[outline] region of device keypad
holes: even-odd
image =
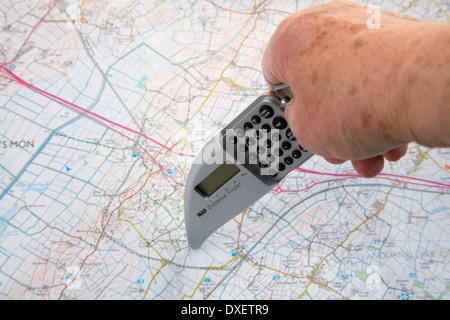
[[[239,129],[243,134],[239,135],[235,133],[233,136],[238,136],[238,141],[232,140],[237,146],[237,152],[245,152],[245,162],[243,165],[256,174],[260,174],[260,169],[269,167],[278,157],[278,163],[274,172],[266,176],[272,181],[276,182],[282,179],[285,175],[305,161],[313,155],[299,145],[286,120],[279,100],[271,96],[265,101],[262,99],[258,100],[232,122],[226,129],[236,130]],[[236,159],[243,159],[242,155],[235,154]]]

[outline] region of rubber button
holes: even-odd
[[[248,146],[244,144],[240,144],[242,145],[238,145],[240,146],[238,147],[240,152],[247,152],[248,150]]]
[[[289,165],[293,163],[293,159],[290,157],[285,157],[284,159],[284,163],[287,165]]]
[[[291,144],[287,141],[283,141],[285,142],[282,142],[282,149],[285,150],[289,150],[291,148]]]
[[[260,153],[265,153],[266,151],[266,149],[262,146],[258,146],[257,149],[257,153],[262,154]]]
[[[282,149],[278,149],[280,148],[277,149],[276,148],[273,152],[275,156],[279,157],[283,155],[283,153]]]
[[[273,124],[274,128],[281,130],[286,128],[287,126],[287,121],[283,118],[279,117],[275,117],[273,120]]]
[[[246,122],[244,125],[244,130],[247,131],[253,129],[253,125],[249,122]]]
[[[265,124],[261,126],[261,128],[264,132],[268,133],[272,130],[271,129],[270,125],[266,124]]]
[[[289,127],[286,131],[286,136],[288,140],[292,141],[296,141],[296,139],[290,128]]]
[[[256,142],[254,138],[248,137],[246,138],[246,142],[249,146],[253,146]]]
[[[299,150],[294,150],[292,153],[292,157],[296,159],[300,158],[301,156],[301,151]]]
[[[264,105],[259,109],[259,113],[261,117],[267,119],[273,117],[274,113],[274,111],[270,106]]]
[[[277,133],[273,133],[271,137],[271,139],[275,142],[277,142],[281,140],[281,136]]]
[[[251,119],[252,124],[256,125],[260,123],[261,121],[260,117],[259,117],[256,115],[254,115]]]

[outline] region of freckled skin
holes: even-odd
[[[354,47],[357,49],[366,44],[363,40],[359,39],[357,39],[354,43]]]
[[[352,86],[348,93],[350,93],[348,94],[352,96],[354,95],[358,92],[358,88],[357,88],[354,86]]]
[[[316,6],[290,16],[282,22],[268,44],[262,63],[265,78],[272,87],[279,82],[289,84],[295,96],[284,113],[296,137],[305,148],[336,163],[351,160],[356,170],[364,176],[374,176],[382,170],[384,158],[391,161],[399,160],[406,152],[406,144],[413,141],[430,146],[450,146],[450,88],[448,76],[450,72],[450,28],[448,23],[437,23],[403,18],[393,13],[381,11],[381,29],[368,29],[366,22],[370,15],[365,7],[346,1],[334,1],[328,4]]]
[[[363,122],[363,126],[367,128],[369,128],[372,124],[372,118],[374,118],[370,115],[365,115],[367,116],[364,116],[362,120]]]
[[[361,29],[365,28],[361,25],[351,25],[350,30],[350,31],[352,34],[356,34],[361,31],[363,30]]]

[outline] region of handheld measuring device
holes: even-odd
[[[185,189],[184,202],[185,225],[189,246],[194,249],[198,249],[211,234],[228,221],[249,207],[271,190],[290,172],[311,158],[313,154],[301,147],[296,140],[284,117],[284,110],[287,104],[293,97],[291,90],[287,85],[281,84],[274,87],[274,93],[265,94],[260,96],[247,108],[217,135],[206,144],[196,158],[189,172]]]

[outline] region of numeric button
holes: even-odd
[[[286,165],[291,165],[293,163],[293,159],[290,157],[285,157],[284,160],[283,160]]]
[[[281,145],[283,150],[289,150],[291,148],[291,144],[287,141],[283,141]]]
[[[246,122],[244,125],[244,130],[247,131],[253,129],[253,125],[249,122]]]
[[[250,137],[246,137],[246,141],[247,145],[252,146],[256,143],[255,139]]]
[[[289,127],[286,131],[286,136],[288,140],[292,141],[296,141],[296,139],[290,128]]]
[[[273,124],[274,128],[279,129],[277,130],[282,130],[286,128],[287,126],[287,122],[284,118],[280,117],[275,117],[273,120]]]
[[[293,158],[297,159],[301,157],[301,151],[296,149],[297,150],[293,150],[292,155]]]
[[[283,151],[282,150],[278,148],[279,149],[275,149],[273,152],[276,157],[279,157],[283,155]]]
[[[238,145],[240,146],[238,147],[239,151],[243,153],[248,151],[248,146],[244,144],[240,144],[242,145]]]
[[[261,121],[260,117],[256,115],[254,115],[253,117],[252,115],[251,122],[255,125],[259,124]]]
[[[271,129],[270,125],[267,124],[263,124],[261,127],[261,128],[264,132],[268,133],[272,130]]]
[[[273,117],[274,113],[274,111],[270,106],[264,105],[259,109],[259,115],[263,118],[267,119]]]

